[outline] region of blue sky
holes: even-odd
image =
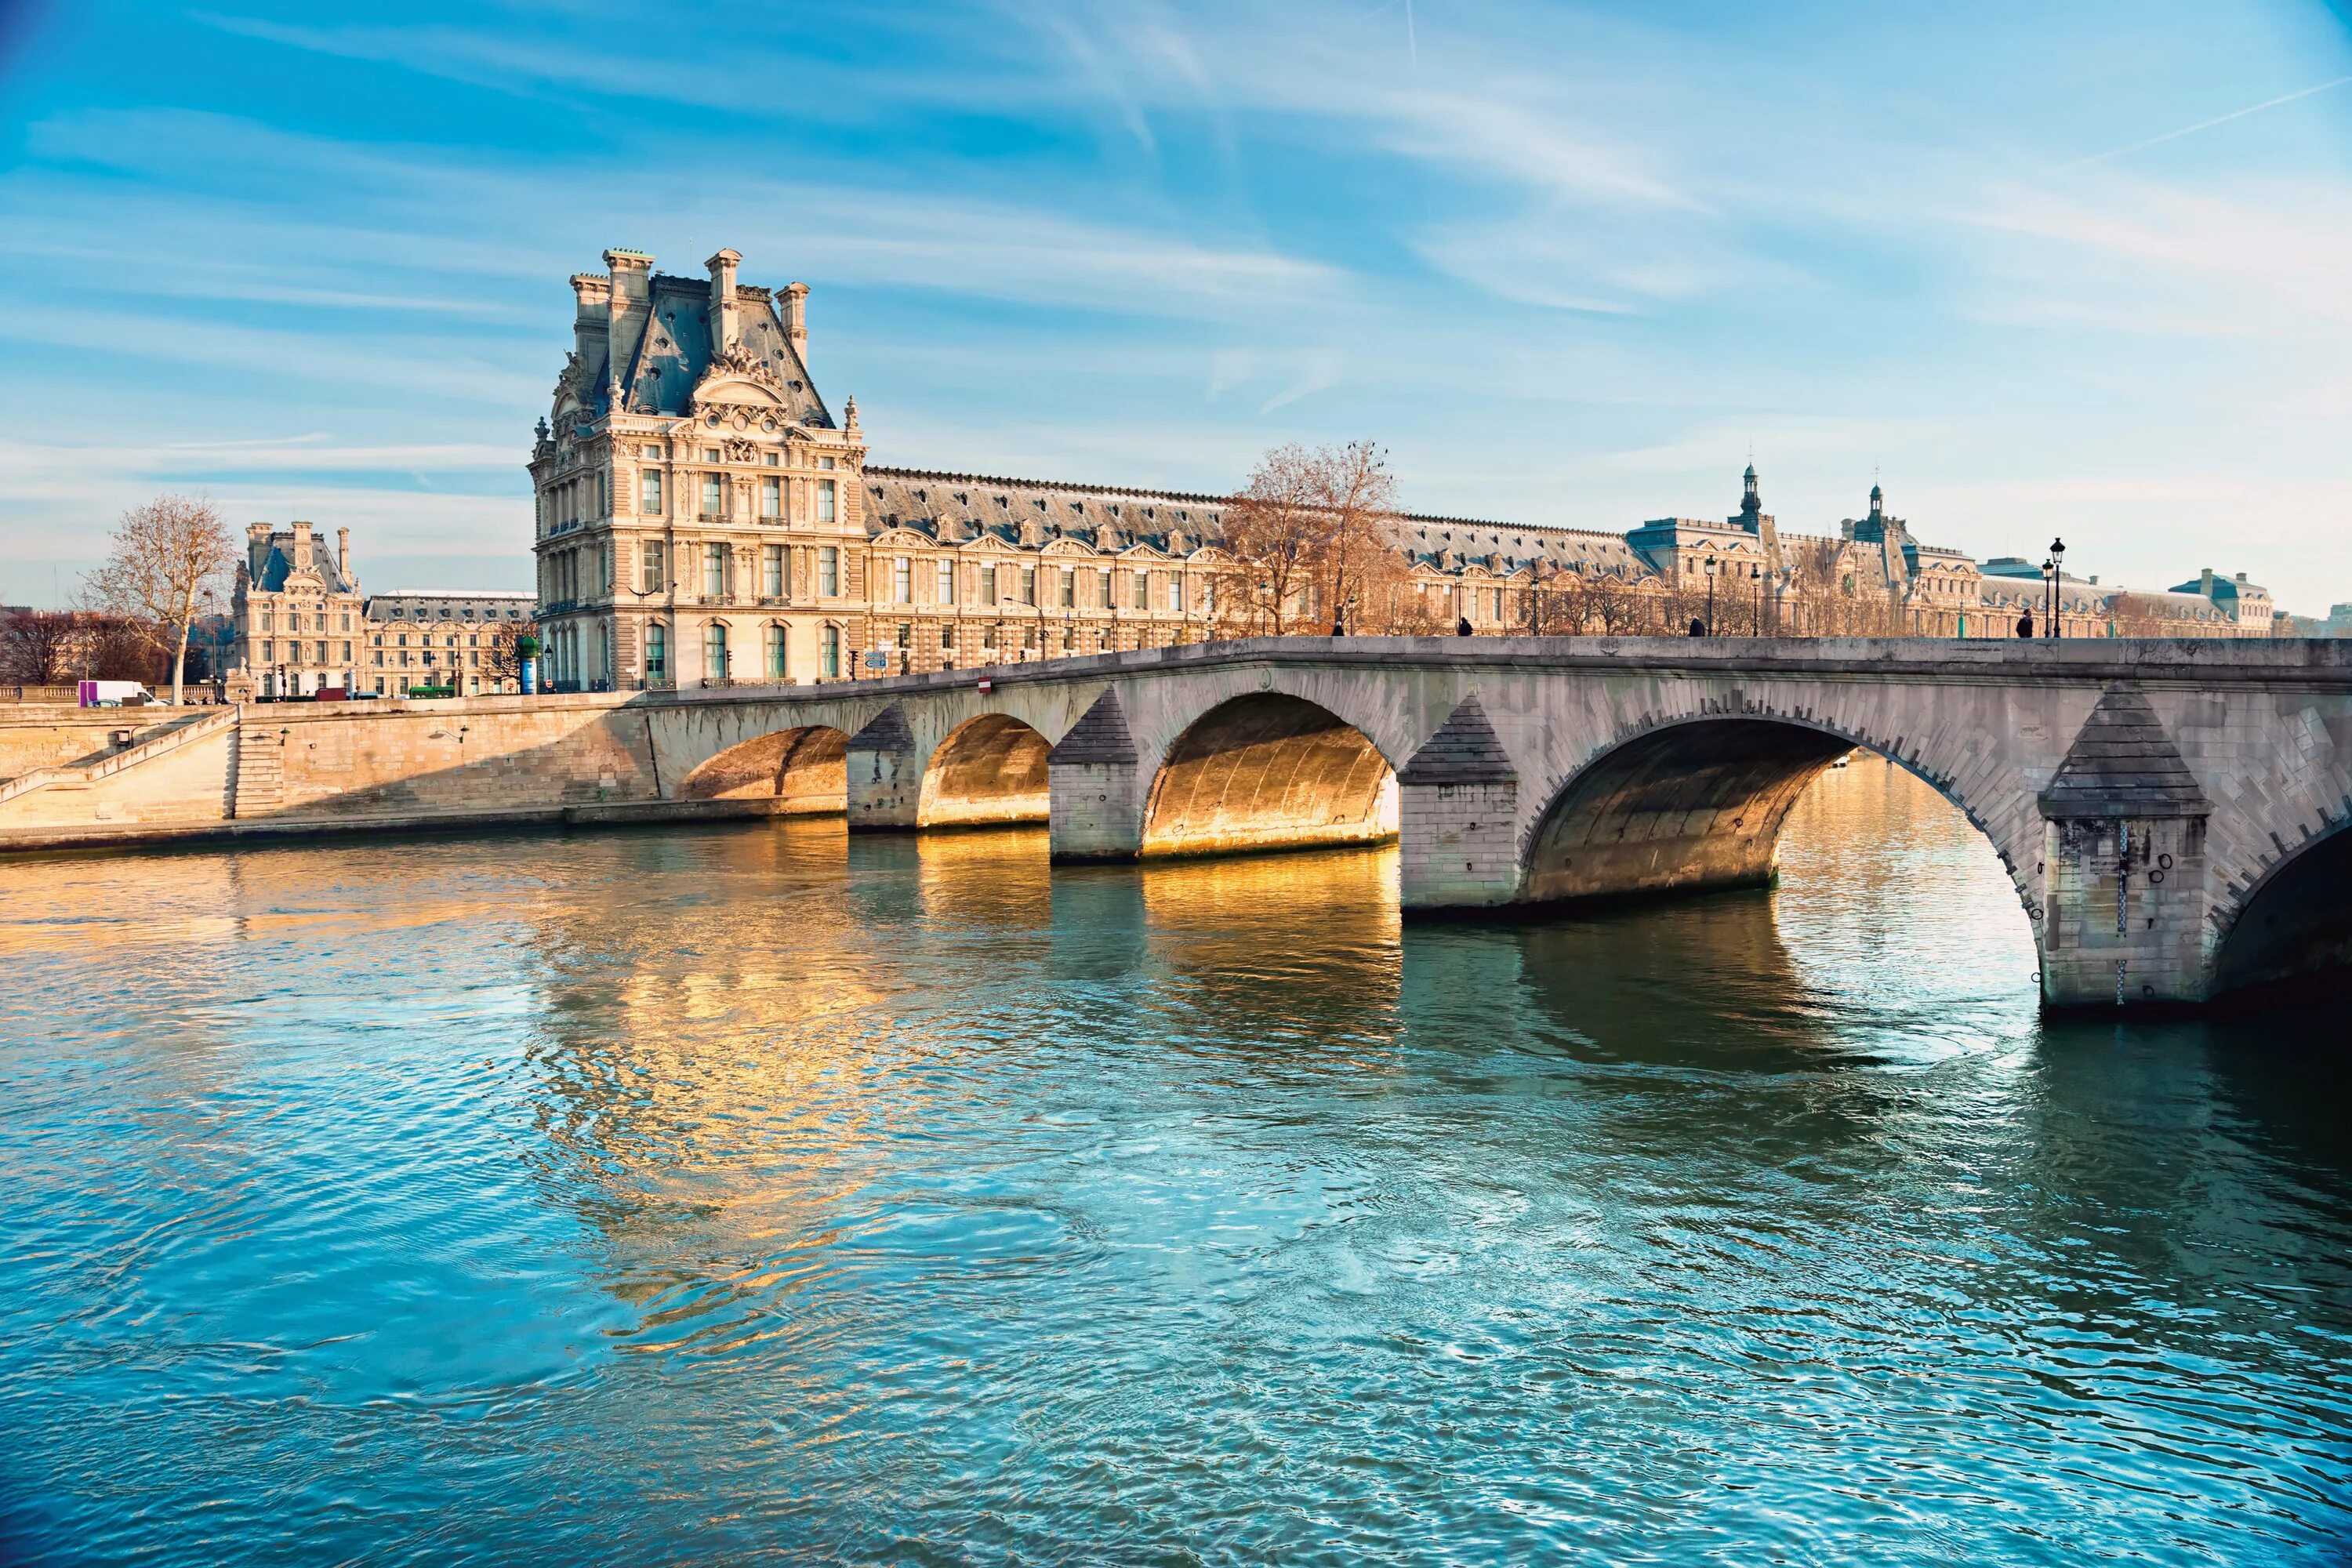
[[[625,4],[0,4],[0,267],[16,303],[0,323],[0,602],[51,602],[93,560],[116,513],[160,488],[208,492],[232,518],[350,526],[367,585],[530,585],[526,444],[569,344],[569,276],[625,245],[689,275],[721,245],[740,249],[749,282],[809,281],[813,370],[834,404],[855,392],[877,461],[1221,490],[1276,441],[1381,441],[1415,509],[1617,531],[1651,516],[1727,514],[1751,447],[1781,526],[1824,532],[1862,510],[1874,472],[1921,535],[1985,554],[2033,553],[2062,531],[2082,570],[2143,586],[2242,569],[2308,612],[2352,597],[2352,16],[2343,3],[1850,5],[1114,4],[1105,0],[671,10]]]

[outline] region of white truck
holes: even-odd
[[[84,708],[139,707],[167,704],[137,681],[85,679],[78,683],[79,705]]]

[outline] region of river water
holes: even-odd
[[[1861,761],[1823,778],[1791,822],[1780,889],[1521,927],[1402,925],[1391,850],[1050,873],[1036,833],[850,840],[837,823],[371,842],[0,866],[0,1560],[147,1562],[1682,1563],[2340,1562],[2352,1518],[2352,1156],[2341,1028],[2321,1019],[2126,1026],[2040,1021],[2025,919],[1989,848],[1908,775]]]

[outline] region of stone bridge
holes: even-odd
[[[852,829],[926,830],[1043,823],[1057,858],[1116,860],[1401,839],[1402,903],[1424,915],[1757,885],[1770,880],[1780,825],[1810,781],[1852,747],[1883,752],[1939,790],[1985,835],[2007,868],[2039,944],[2043,998],[2060,1005],[2189,1003],[2352,968],[2352,645],[2301,640],[1289,639],[1206,644],[878,680],[675,692],[257,705],[176,715],[119,733],[71,710],[0,718],[0,848],[420,827],[845,811]]]
[[[2054,1005],[2179,1004],[2352,963],[2352,646],[2329,642],[1295,638],[1208,644],[887,680],[638,699],[666,798],[773,797],[780,810],[845,810],[853,830],[923,830],[1045,823],[1056,859],[1124,859],[1401,839],[1402,905],[1423,915],[1769,883],[1781,823],[1811,780],[1853,747],[1882,753],[1932,784],[1986,836],[2008,869],[2040,947],[2043,998]]]

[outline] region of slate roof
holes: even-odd
[[[1411,784],[1453,784],[1471,783],[1516,782],[1518,776],[1474,691],[1461,701],[1430,739],[1418,749],[1396,775],[1400,783]]]
[[[2206,814],[2210,806],[2176,746],[2140,689],[2119,684],[2107,688],[2040,799],[2042,816],[2051,819],[2164,817]]]
[[[866,521],[871,534],[903,527],[957,542],[990,534],[1013,546],[1073,537],[1102,549],[1107,529],[1117,550],[1144,542],[1165,552],[1178,553],[1171,541],[1181,534],[1186,551],[1222,540],[1229,496],[868,465],[865,469]],[[1448,556],[1490,562],[1490,569],[1508,574],[1539,559],[1558,567],[1620,572],[1630,577],[1649,575],[1651,570],[1622,536],[1596,531],[1425,514],[1404,514],[1397,531],[1397,543],[1421,562]]]
[[[252,580],[255,591],[281,593],[296,569],[290,552],[292,539],[290,534],[273,537],[260,572]],[[321,539],[313,538],[311,548],[313,568],[328,594],[349,594],[357,591],[342,572],[334,550]]]
[[[709,324],[709,281],[656,273],[649,279],[650,317],[635,342],[621,347],[625,365],[621,382],[623,407],[630,413],[675,416],[685,414],[691,393],[710,366],[712,349]],[[786,391],[788,417],[811,428],[834,428],[834,422],[804,363],[785,334],[770,289],[739,285],[736,293],[739,342],[772,373]],[[607,368],[604,361],[614,345],[591,348],[596,363],[583,366],[599,409],[606,407]]]

